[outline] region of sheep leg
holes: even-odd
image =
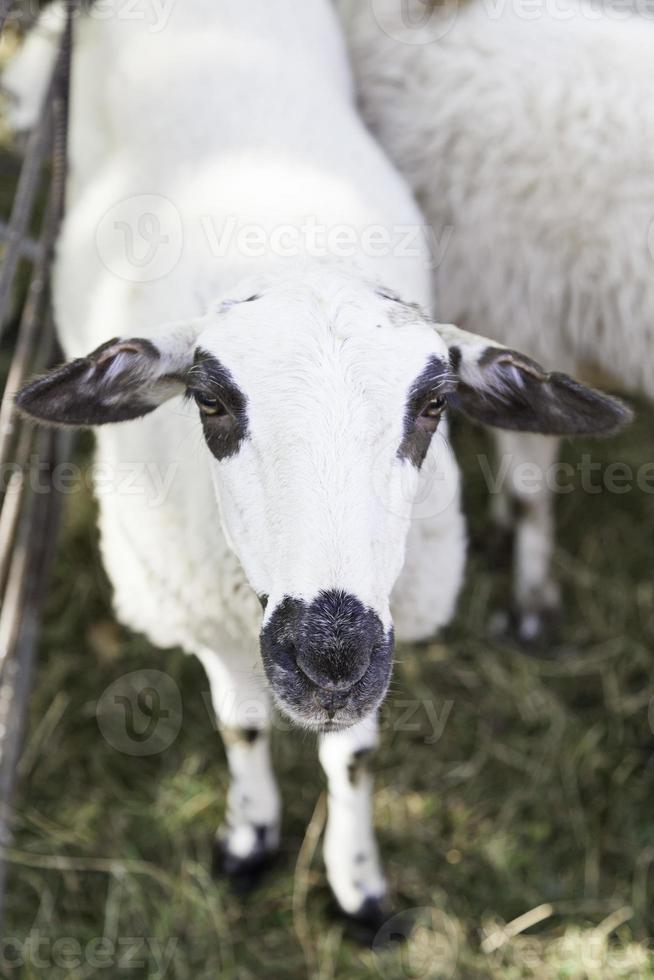
[[[324,843],[324,856],[329,884],[341,909],[371,929],[377,930],[384,921],[384,899],[386,892],[386,883],[380,866],[373,826],[373,778],[368,765],[371,755],[378,743],[378,722],[375,714],[346,730],[322,735],[319,744],[320,761],[327,777],[328,789],[328,817]]]
[[[559,439],[550,437],[498,430],[494,433],[499,460],[497,473],[502,476],[501,485],[492,488],[491,516],[498,529],[513,534],[513,578],[512,591],[518,638],[527,643],[544,639],[560,605],[559,588],[552,574],[552,561],[555,537],[555,528],[551,474],[558,455]]]
[[[213,706],[224,743],[231,780],[228,796],[225,824],[217,832],[214,856],[214,870],[225,872],[240,891],[247,891],[257,883],[261,873],[278,850],[280,831],[280,799],[270,759],[270,702],[262,677],[248,669],[248,659],[244,655],[227,658],[206,650],[198,654],[208,676]]]

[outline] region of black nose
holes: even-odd
[[[381,624],[375,613],[368,609],[355,597],[346,593],[332,591],[322,593],[310,605],[296,622],[294,632],[296,666],[318,687],[328,692],[344,692],[353,687],[366,673],[370,666],[374,645],[380,641]]]
[[[271,685],[283,705],[287,704],[307,720],[318,706],[331,717],[343,709],[361,711],[374,705],[385,691],[391,671],[392,631],[385,631],[379,616],[353,595],[337,590],[322,591],[311,603],[287,597],[276,606],[261,635],[263,661]]]

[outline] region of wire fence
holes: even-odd
[[[0,932],[5,907],[7,868],[4,858],[12,838],[12,817],[17,771],[25,729],[40,614],[60,516],[61,498],[52,479],[56,466],[68,458],[71,448],[69,435],[61,431],[39,430],[19,418],[14,411],[14,395],[26,378],[42,370],[59,358],[51,305],[50,276],[54,247],[65,203],[68,100],[74,0],[69,0],[67,22],[51,78],[38,120],[27,138],[9,221],[0,228],[0,350],[11,356],[0,406],[0,688]],[[29,264],[29,285],[21,302],[17,284],[23,263]],[[0,0],[0,29],[12,9],[12,0]],[[45,190],[47,202],[36,235],[31,235]],[[39,476],[38,488],[31,476],[37,464]]]

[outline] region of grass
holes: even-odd
[[[651,649],[654,638],[654,581],[651,562],[654,522],[651,494],[635,489],[624,495],[578,491],[560,496],[558,570],[565,591],[563,639],[555,658],[531,657],[487,637],[487,623],[508,582],[486,554],[473,550],[458,616],[444,637],[426,647],[399,650],[395,689],[383,712],[383,747],[377,762],[376,822],[396,908],[424,910],[409,943],[380,952],[359,948],[331,916],[318,841],[324,817],[323,782],[311,739],[278,730],[273,751],[286,806],[282,860],[254,897],[242,902],[210,874],[210,843],[224,809],[227,782],[223,751],[205,702],[209,688],[198,664],[178,651],[161,653],[115,624],[109,590],[97,553],[93,502],[83,494],[71,498],[42,634],[29,737],[22,760],[9,904],[0,971],[6,977],[213,978],[413,978],[654,978],[654,940],[650,866],[654,860],[654,690]],[[102,693],[123,674],[144,669],[164,670],[181,691],[183,720],[178,736],[159,754],[137,758],[120,752],[100,732],[95,710]],[[565,458],[574,464],[585,451],[604,466],[617,459],[636,469],[649,461],[654,438],[654,413],[643,408],[633,429],[613,440],[566,446]],[[486,450],[485,434],[463,423],[455,433],[466,470],[466,504],[474,540],[485,535],[486,495],[476,455]],[[26,962],[18,968],[8,962],[19,953]]]

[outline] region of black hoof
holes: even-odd
[[[515,637],[521,648],[528,654],[555,656],[557,644],[561,641],[561,617],[559,609],[549,608],[544,608],[536,611],[522,611],[515,615]]]
[[[347,935],[359,945],[369,948],[373,946],[380,931],[388,920],[392,913],[384,899],[369,897],[364,900],[359,910],[353,914],[345,912],[340,906],[335,903],[338,917],[345,921],[345,930]]]
[[[247,896],[259,886],[265,874],[275,862],[278,855],[276,851],[257,850],[246,858],[237,857],[229,853],[222,841],[216,839],[214,843],[212,859],[212,873],[215,878],[227,878],[234,893],[242,897]]]
[[[515,610],[499,611],[493,615],[489,623],[489,633],[494,639],[509,642],[526,655],[531,656],[545,656],[554,657],[558,655],[557,648],[561,641],[561,616],[559,610],[554,608],[545,608],[538,610]]]
[[[480,549],[495,572],[510,570],[513,564],[515,535],[513,528],[493,523],[484,528],[484,536],[481,540]]]

